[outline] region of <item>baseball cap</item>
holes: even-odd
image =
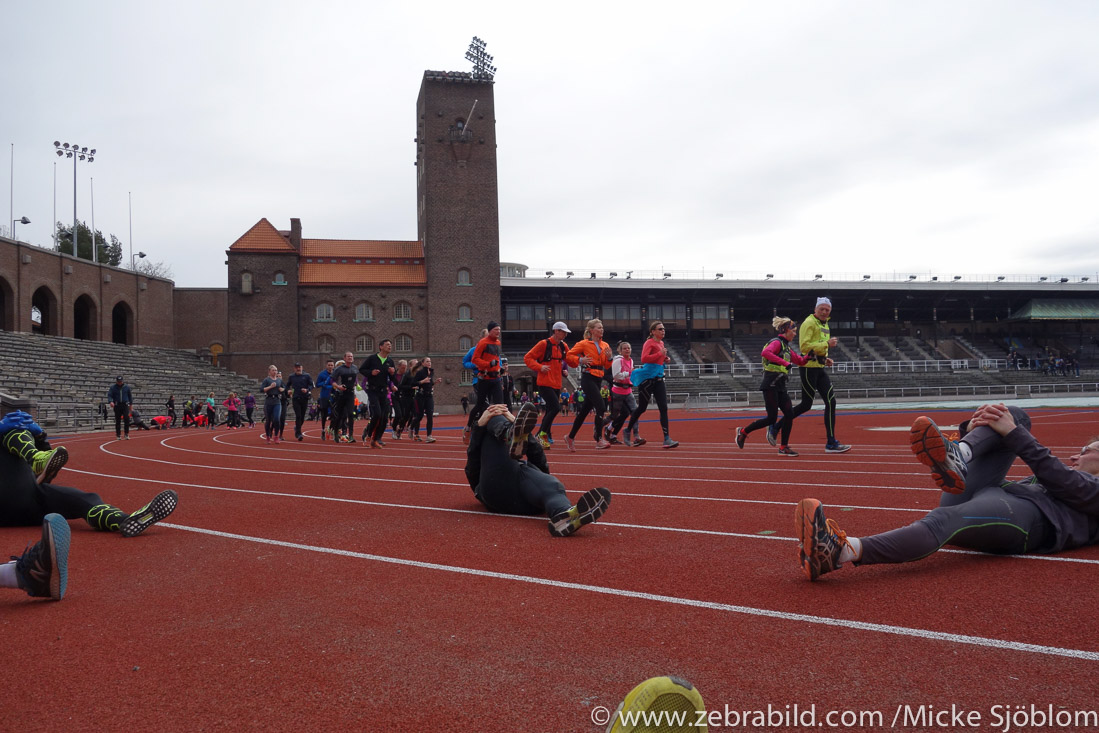
[[[124,381],[124,379],[122,375],[118,375],[117,377],[116,375],[116,381]]]
[[[561,330],[567,333],[571,333],[571,331],[565,323],[561,321],[553,323],[552,330]]]

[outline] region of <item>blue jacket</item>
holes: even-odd
[[[132,404],[132,396],[130,388],[128,384],[123,384],[120,388],[117,383],[110,387],[107,396],[108,403],[121,404]]]
[[[472,371],[473,375],[472,383],[475,384],[478,382],[478,367],[473,363],[472,359],[473,355],[476,350],[476,345],[469,350],[463,360],[463,367]]]

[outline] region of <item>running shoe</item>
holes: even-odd
[[[800,455],[797,452],[787,446],[781,446],[778,450],[778,455],[786,457],[796,457]]]
[[[18,586],[32,597],[48,597],[58,601],[63,598],[67,584],[67,562],[71,536],[70,529],[65,519],[58,514],[52,513],[45,516],[42,526],[42,539],[33,545],[28,545],[21,557],[11,557],[15,561],[15,573]]]
[[[567,446],[570,452],[575,453],[575,440],[571,437],[566,437],[565,440]]]
[[[649,731],[673,731],[680,732],[705,730],[705,726],[694,726],[693,722],[705,717],[705,704],[700,694],[689,681],[676,676],[665,676],[647,679],[628,693],[611,718],[607,733],[645,733]],[[686,722],[682,725],[674,723],[675,718]],[[656,721],[656,725],[651,725],[651,721]]]
[[[607,449],[611,447],[610,443],[604,439],[599,439],[601,440],[596,441],[596,446],[595,444],[596,449]]]
[[[665,437],[663,444],[663,449],[669,449],[677,447],[679,445],[678,441],[674,441],[669,437]]]
[[[50,484],[68,460],[68,451],[63,445],[50,451],[38,451],[32,461],[32,469],[36,475],[37,484]]]
[[[639,447],[647,443],[647,440],[641,437],[635,433],[635,438],[633,442],[632,447]]]
[[[744,447],[747,435],[740,426],[736,429],[735,442],[738,448],[743,449]]]
[[[543,431],[536,436],[540,446],[545,450],[550,450],[550,442],[546,433]]]
[[[582,526],[596,521],[604,514],[611,500],[611,494],[608,489],[600,487],[590,490],[581,496],[573,507],[550,518],[548,525],[550,534],[555,537],[564,537],[573,534]]]
[[[374,442],[375,446],[379,448],[384,448],[386,444],[381,440],[380,439],[375,441]]]
[[[428,443],[433,443],[437,442],[435,438],[431,436],[427,436],[424,440],[423,442]]]
[[[910,431],[911,448],[919,461],[931,469],[933,479],[938,487],[945,492],[955,494],[964,493],[966,484],[967,465],[956,443],[947,439],[931,419],[921,416],[914,421]]]
[[[608,443],[612,445],[619,444],[619,440],[615,434],[611,431],[611,427],[609,425],[604,428],[603,435],[603,439]]]
[[[523,404],[516,415],[514,421],[510,424],[508,433],[509,443],[509,454],[516,460],[522,458],[528,439],[535,428],[538,417],[537,407],[528,402]]]
[[[300,442],[303,441],[304,437],[303,434],[299,433],[296,435],[296,439]]]
[[[177,506],[178,496],[174,490],[167,490],[160,493],[150,502],[140,509],[134,512],[121,523],[120,530],[122,536],[128,538],[137,536],[153,525],[169,516]]]
[[[777,447],[778,441],[779,426],[777,422],[768,427],[766,435],[769,445],[773,447]]]
[[[849,544],[846,535],[833,520],[825,518],[822,505],[817,499],[807,498],[799,502],[795,511],[795,527],[801,545],[799,557],[803,572],[810,581],[816,580],[821,576],[840,567],[839,557],[843,547]]]
[[[852,446],[839,443],[838,441],[827,443],[824,452],[836,454],[851,451]]]

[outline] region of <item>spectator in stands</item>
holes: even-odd
[[[839,340],[830,334],[829,322],[833,304],[828,297],[818,297],[814,311],[803,322],[800,328],[799,349],[802,355],[811,361],[799,369],[802,391],[802,400],[792,413],[795,418],[810,410],[818,394],[824,403],[824,423],[827,437],[825,453],[843,453],[850,450],[851,446],[840,443],[835,436],[836,402],[834,391],[829,375],[825,368],[832,366],[833,360],[828,357],[828,350],[836,346]],[[774,446],[785,419],[781,418],[767,430],[768,442]]]
[[[165,405],[167,410],[167,415],[170,420],[170,426],[175,428],[176,417],[174,395],[170,395]]]
[[[602,435],[606,409],[606,404],[601,395],[601,389],[604,371],[611,369],[613,356],[609,345],[602,340],[604,329],[601,319],[591,319],[586,325],[583,339],[577,342],[566,354],[566,363],[573,368],[579,367],[582,373],[580,389],[584,392],[585,400],[577,413],[565,443],[571,452],[575,452],[575,438],[589,412],[595,411],[594,426],[594,435],[597,449],[605,449],[611,446]]]
[[[778,452],[781,456],[797,456],[798,453],[789,448],[789,438],[795,416],[787,389],[789,367],[793,364],[804,366],[809,359],[790,349],[790,343],[797,334],[797,325],[789,318],[776,316],[772,323],[778,335],[765,345],[761,353],[763,361],[763,379],[760,386],[766,409],[766,416],[751,423],[745,428],[737,427],[735,441],[737,446],[742,449],[749,434],[757,430],[774,425],[778,419],[778,410],[782,411],[783,417],[780,446]]]
[[[803,572],[812,581],[850,561],[855,565],[910,562],[928,557],[948,543],[975,551],[998,554],[1048,554],[1099,543],[1099,438],[1095,438],[1064,462],[1059,461],[1029,433],[1030,419],[1022,409],[999,404],[979,407],[970,420],[960,426],[960,442],[949,441],[929,418],[919,416],[911,428],[910,441],[918,460],[932,470],[932,478],[943,491],[939,507],[910,525],[861,539],[849,536],[832,520],[826,519],[820,501],[809,498],[801,500],[795,513],[795,527],[802,544],[800,557]],[[1034,474],[1024,481],[1007,481],[1006,474],[1018,456]]]
[[[655,400],[659,411],[661,427],[664,435],[663,447],[667,449],[674,448],[680,444],[670,438],[667,397],[664,376],[664,366],[668,358],[667,349],[664,340],[666,330],[663,322],[655,321],[650,324],[650,336],[644,344],[641,357],[641,366],[632,373],[631,379],[638,387],[638,406],[631,416],[626,432],[632,431],[636,434],[638,421],[647,409],[650,401]]]
[[[129,438],[130,418],[130,412],[132,405],[132,394],[129,386],[124,383],[123,375],[118,375],[114,384],[109,390],[107,396],[107,402],[113,410],[115,419],[116,439],[123,440],[123,423],[125,431],[125,440]]]

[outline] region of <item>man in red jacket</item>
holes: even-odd
[[[487,407],[492,404],[501,404],[505,402],[500,379],[501,369],[500,363],[501,355],[500,343],[501,327],[497,321],[490,321],[487,326],[488,333],[477,343],[471,360],[478,370],[478,380],[475,386],[477,403],[474,409],[475,415],[471,414],[470,423],[477,420]]]
[[[548,449],[552,441],[552,424],[560,410],[559,397],[562,387],[562,375],[565,369],[564,362],[568,349],[565,338],[571,332],[563,321],[559,321],[553,324],[553,333],[551,337],[539,341],[524,357],[525,365],[536,373],[537,391],[545,405],[545,412],[536,438],[543,449]]]

